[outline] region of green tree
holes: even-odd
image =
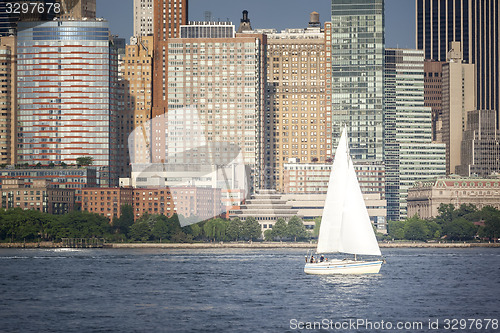
[[[200,223],[196,223],[182,228],[183,232],[187,234],[192,236],[192,239],[197,239],[202,235],[203,231],[200,225]]]
[[[435,218],[436,222],[440,224],[444,224],[448,223],[452,221],[454,217],[455,206],[452,204],[439,204],[441,205],[438,207],[438,211],[439,215]]]
[[[23,222],[19,226],[19,236],[22,240],[26,240],[31,241],[45,237],[45,227],[49,224],[51,215],[35,210],[27,210],[22,212]]]
[[[166,220],[169,231],[169,235],[170,239],[173,235],[179,234],[183,232],[180,224],[179,216],[177,214],[173,214],[170,218],[167,217],[163,215],[160,215],[160,217]]]
[[[456,218],[463,217],[470,221],[468,217],[475,216],[476,211],[478,211],[475,205],[471,204],[461,204],[460,207],[453,212],[453,217]]]
[[[473,239],[476,234],[477,229],[475,225],[471,222],[462,217],[453,220],[445,225],[443,229],[444,234],[446,234],[447,238],[451,240],[468,240]]]
[[[272,230],[272,235],[273,239],[277,238],[281,240],[284,238],[289,236],[288,227],[287,223],[286,223],[285,219],[280,217],[273,226],[271,230]]]
[[[393,239],[400,240],[405,238],[404,222],[402,221],[388,221],[388,232],[389,236]]]
[[[262,236],[262,233],[260,225],[255,218],[251,217],[250,217],[245,220],[243,224],[243,228],[241,237],[245,239],[251,240],[259,238]]]
[[[160,242],[169,238],[170,234],[169,233],[169,228],[166,219],[161,218],[157,218],[151,230],[151,235]]]
[[[485,226],[481,229],[481,236],[491,239],[496,239],[500,237],[500,211],[490,206],[485,206],[481,211],[482,217],[485,222]]]
[[[299,217],[295,216],[294,216],[288,221],[287,232],[288,236],[292,238],[296,243],[297,239],[302,240],[307,238],[308,234],[302,221]]]
[[[273,241],[274,239],[274,237],[272,229],[268,229],[264,231],[264,237],[265,241]]]
[[[235,241],[237,241],[243,237],[241,237],[243,230],[243,222],[237,217],[229,221],[226,232],[228,240]]]
[[[220,218],[215,218],[217,219],[212,219],[206,222],[204,226],[204,231],[206,236],[210,239],[216,241],[222,241],[227,240],[226,235],[227,223],[228,222]]]
[[[100,215],[82,211],[73,211],[56,218],[51,224],[48,231],[53,239],[57,240],[63,238],[108,238],[111,232],[111,226],[108,219]]]
[[[426,221],[421,219],[415,216],[405,221],[404,227],[404,234],[406,239],[413,240],[425,240],[429,239],[430,230],[427,225]]]
[[[89,156],[84,156],[76,158],[76,164],[79,166],[88,166],[93,165],[93,157]]]
[[[427,225],[429,229],[429,238],[432,238],[437,239],[441,237],[442,230],[441,226],[434,221],[427,221]]]
[[[126,236],[127,236],[131,226],[134,224],[134,220],[133,207],[130,205],[126,204],[121,206],[121,213],[120,218],[114,220],[113,222],[113,226],[115,229],[115,233],[120,233]]]
[[[130,240],[140,241],[144,242],[149,240],[152,234],[151,228],[147,221],[140,221],[142,222],[137,222],[133,224],[130,228],[129,235]]]

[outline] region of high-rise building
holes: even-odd
[[[133,36],[145,36],[153,34],[153,0],[134,0],[134,27]]]
[[[122,88],[121,111],[120,118],[122,123],[119,133],[119,143],[124,146],[121,153],[128,159],[130,155],[129,149],[132,149],[132,153],[134,157],[133,163],[148,163],[151,158],[149,146],[144,145],[144,133],[150,133],[150,125],[152,106],[152,72],[153,52],[154,48],[152,36],[140,36],[132,38],[134,43],[131,45],[127,45],[122,67],[122,80],[120,81]],[[128,138],[133,133],[141,138]],[[129,142],[135,143],[132,147],[129,147]],[[133,132],[136,128],[141,129]]]
[[[429,60],[425,60],[424,65],[424,105],[427,107],[431,107],[432,113],[432,138],[434,143],[442,143],[444,142],[442,130],[443,123],[442,104],[442,68],[443,62]]]
[[[96,19],[96,0],[17,0],[15,1],[0,1],[0,36],[16,35],[19,21],[52,21],[55,17],[66,19],[74,19],[79,20],[85,18]],[[17,10],[15,4],[19,4],[24,7],[21,7]]]
[[[60,0],[19,0],[15,1],[0,1],[0,36],[4,36],[15,35],[17,32],[17,26],[19,21],[49,21],[60,15],[62,11]],[[43,6],[43,10],[39,10],[39,6]],[[24,7],[27,10],[23,10],[23,5]],[[15,6],[19,6],[19,9]]]
[[[332,115],[333,147],[337,145],[342,126],[346,124],[348,128],[350,141],[350,151],[353,159],[368,161],[383,161],[383,96],[384,30],[384,0],[356,0],[344,1],[332,0],[332,30],[331,34],[332,44]]]
[[[432,144],[432,129],[431,108],[424,106],[424,64],[423,51],[403,49],[385,49],[385,114],[385,157],[386,179],[387,218],[394,221],[407,217],[407,193],[416,181],[432,177],[445,176],[445,144]]]
[[[188,24],[188,0],[158,0],[154,2],[153,11],[153,27],[154,45],[155,49],[153,63],[153,116],[160,116],[166,113],[168,109],[167,104],[168,87],[166,83],[168,82],[167,73],[165,66],[168,59],[168,44],[167,39],[180,37],[180,26]]]
[[[463,59],[465,63],[474,64],[477,78],[476,87],[477,96],[475,109],[484,110],[495,110],[499,113],[499,94],[500,38],[499,34],[500,4],[499,0],[416,0],[416,35],[417,49],[424,50],[426,59],[430,59],[438,61],[446,61],[451,42],[461,42],[463,50]],[[499,125],[497,116],[497,129]]]
[[[96,19],[96,0],[60,0],[62,8],[62,13],[58,16],[63,19],[70,19],[68,18],[79,20],[85,18]]]
[[[166,41],[165,73],[166,81],[161,92],[165,97],[165,105],[168,111],[163,115],[165,121],[160,126],[169,126],[167,135],[164,128],[151,128],[152,163],[170,163],[219,164],[233,153],[230,147],[214,147],[221,143],[231,144],[240,149],[245,163],[253,170],[253,175],[261,175],[262,147],[262,125],[263,91],[265,82],[264,69],[264,54],[266,39],[262,34],[238,34],[233,38],[170,38]],[[171,125],[182,124],[186,126],[176,129]],[[255,186],[260,183],[260,179],[254,179]],[[153,113],[153,124],[158,123]]]
[[[319,15],[313,12],[310,26],[305,29],[288,29],[280,33],[275,31],[255,30],[267,34],[267,85],[266,89],[264,127],[265,142],[264,157],[266,170],[272,170],[266,177],[267,187],[274,188],[281,192],[284,190],[284,165],[291,160],[303,163],[323,163],[332,156],[331,139],[331,108],[330,104],[331,89],[327,87],[327,82],[331,83],[331,69],[330,65],[331,47],[330,32],[329,28],[324,30],[319,27]]]
[[[17,76],[17,71],[16,38],[12,36],[10,37],[0,37],[0,164],[9,165],[16,163],[16,151],[17,137],[16,124],[17,96],[16,92]]]
[[[92,157],[94,166],[98,167],[101,184],[105,185],[118,183],[116,137],[117,59],[116,50],[110,46],[108,22],[100,20],[34,22],[20,22],[17,45],[18,53],[18,83],[17,87],[18,99],[18,163],[39,164],[60,163],[75,164],[77,157]],[[70,31],[71,38],[67,39]]]
[[[475,109],[476,96],[475,65],[464,63],[459,42],[452,42],[452,47],[448,53],[448,61],[442,65],[442,105],[443,123],[442,130],[443,140],[446,145],[446,170],[447,174],[451,174],[455,173],[455,167],[461,164],[461,151],[462,133],[467,129],[467,112]]]
[[[1,2],[0,3],[0,36],[7,36],[15,34],[15,31],[17,27],[17,23],[19,19],[19,15],[17,14],[9,13],[7,10],[7,2],[3,1]]]
[[[500,132],[496,128],[496,112],[492,110],[475,110],[468,112],[467,130],[463,133],[461,152],[461,165],[456,168],[458,174],[462,176],[469,177],[473,176],[486,177],[496,173],[500,174]]]
[[[165,41],[169,38],[173,38],[180,37],[180,26],[188,24],[188,0],[155,0],[153,8],[153,15],[154,19],[153,26],[154,30],[153,33],[155,37],[155,41]]]

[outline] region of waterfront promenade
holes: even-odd
[[[316,248],[316,243],[306,242],[215,242],[211,243],[107,243],[98,247],[120,249],[143,249],[152,248],[175,249],[203,249],[226,248],[307,248],[312,249]],[[500,243],[478,243],[456,242],[379,242],[380,248],[461,248],[484,247],[491,247],[500,248]],[[33,243],[0,243],[0,248],[66,248],[65,244],[61,243],[45,242]]]

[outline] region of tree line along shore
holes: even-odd
[[[261,249],[271,248],[278,249],[292,249],[296,248],[313,249],[317,246],[315,242],[264,242],[243,242],[187,243],[104,243],[103,246],[95,246],[99,248],[116,249],[216,249],[220,248],[229,249],[233,248],[236,249],[244,248]],[[483,242],[379,242],[380,248],[474,248],[478,247],[483,248],[500,248],[500,242],[493,243]],[[19,242],[17,243],[0,243],[0,248],[24,248],[28,249],[43,248],[48,249],[67,248],[62,242],[56,242],[23,243]],[[85,248],[92,248],[92,246],[85,246]]]
[[[183,247],[314,247],[321,223],[321,218],[316,218],[314,230],[307,230],[299,216],[292,217],[289,221],[279,218],[272,228],[262,233],[260,225],[254,218],[248,218],[244,221],[237,218],[231,220],[216,218],[182,227],[177,215],[170,216],[145,214],[134,222],[133,207],[125,205],[122,209],[122,215],[110,221],[103,216],[87,212],[75,211],[62,215],[53,215],[34,210],[10,209],[0,209],[0,246],[5,247],[13,246],[28,247],[118,247],[122,246],[135,247],[141,246],[174,247]],[[438,217],[426,221],[415,216],[403,221],[389,221],[387,234],[375,233],[382,247],[449,247],[494,246],[500,235],[500,211],[492,207],[485,207],[480,210],[472,205],[462,205],[456,209],[453,205],[441,205]]]

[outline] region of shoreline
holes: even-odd
[[[233,243],[229,242],[222,242],[218,243],[108,243],[101,246],[87,246],[86,248],[126,249],[214,249],[229,248],[258,249],[303,248],[314,249],[317,243],[307,243],[303,242],[295,243],[281,242],[283,243],[273,242],[237,242]],[[488,248],[500,248],[500,243],[467,243],[463,242],[447,243],[404,242],[379,242],[380,248],[473,248],[477,247]],[[11,248],[67,248],[62,243],[44,242],[36,243],[0,243],[0,249]],[[82,248],[80,247],[72,247],[75,248]]]

